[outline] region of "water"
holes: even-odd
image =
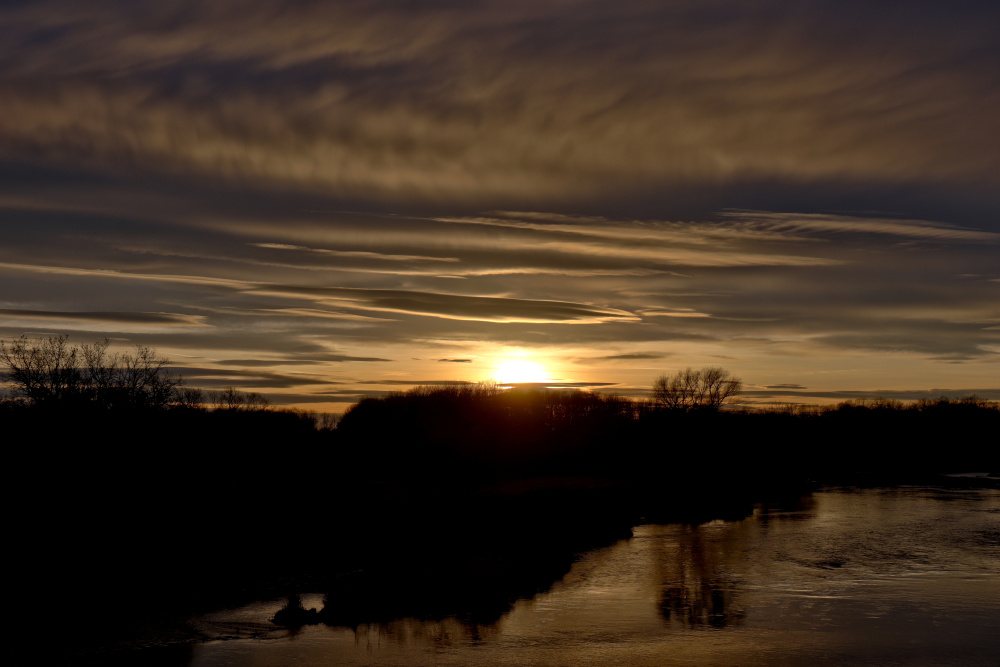
[[[197,667],[305,665],[794,665],[1000,665],[1000,491],[952,491],[910,488],[889,490],[827,491],[814,494],[791,507],[759,507],[751,518],[736,522],[715,522],[695,527],[679,525],[637,527],[633,538],[581,555],[570,572],[547,592],[517,603],[495,625],[471,626],[454,619],[433,622],[405,619],[351,628],[308,626],[296,632],[273,628],[268,620],[284,601],[264,602],[196,620],[201,631],[217,638],[194,647],[189,664]],[[322,605],[322,596],[304,596],[305,607]]]

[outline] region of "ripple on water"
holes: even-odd
[[[621,663],[633,665],[931,665],[996,666],[1000,648],[1000,491],[893,490],[831,491],[814,494],[801,512],[759,510],[742,522],[717,522],[704,526],[638,526],[634,538],[583,555],[560,583],[532,599],[517,601],[495,625],[471,626],[453,618],[428,621],[405,619],[350,628],[313,626],[296,633],[267,629],[267,621],[283,601],[264,603],[203,618],[204,628],[230,640],[198,646],[191,664],[200,667],[234,664],[273,665],[520,665],[591,665]],[[322,604],[317,600],[303,600],[306,607]],[[256,631],[265,641],[249,638]]]

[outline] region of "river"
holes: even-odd
[[[285,601],[263,602],[194,619],[195,626],[210,639],[191,648],[188,664],[193,667],[315,665],[858,665],[1000,666],[1000,490],[949,490],[908,487],[876,490],[825,490],[781,506],[759,506],[749,519],[698,525],[639,525],[632,538],[580,555],[567,575],[542,594],[519,600],[495,624],[475,626],[452,619],[429,622],[406,618],[350,628],[311,624],[296,631],[276,628],[268,621]],[[304,607],[322,607],[322,595],[303,595]]]

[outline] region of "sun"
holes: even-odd
[[[551,382],[549,374],[542,364],[528,359],[508,359],[501,360],[496,368],[496,379],[503,384],[538,383]]]

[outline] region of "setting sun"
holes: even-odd
[[[503,384],[534,383],[542,383],[551,381],[551,377],[545,368],[538,362],[522,358],[511,359],[507,358],[501,361],[497,366],[495,371],[496,379]]]

